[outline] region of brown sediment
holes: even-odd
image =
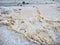
[[[49,20],[45,20],[46,22],[51,23],[57,23],[55,22],[60,23],[60,21]]]
[[[24,23],[24,21],[21,21],[21,23]]]

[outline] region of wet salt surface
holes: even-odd
[[[60,3],[59,2],[55,2],[56,1],[28,2],[28,3],[26,2],[24,0],[25,4],[23,4],[23,1],[22,2],[0,2],[0,6],[7,6],[8,7],[8,6],[27,6],[27,5],[30,6],[30,5],[58,5],[59,4],[60,5]],[[26,4],[27,3],[27,4]]]

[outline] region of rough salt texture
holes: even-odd
[[[44,5],[46,6],[42,5],[33,5],[27,6],[29,5],[22,7],[17,7],[19,6],[15,7],[1,7],[0,10],[0,45],[13,45],[11,44],[16,45],[60,45],[60,15],[59,17],[60,13],[60,9],[59,6],[57,6],[53,4],[54,5]]]

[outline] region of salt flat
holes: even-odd
[[[42,5],[38,4],[40,5],[36,4],[31,4],[33,5],[29,5],[17,6],[10,6],[6,7],[2,6],[0,8],[0,21],[1,19],[0,24],[0,44],[3,45],[59,45],[60,43],[60,38],[59,40],[60,36],[60,6],[57,4],[44,4]]]

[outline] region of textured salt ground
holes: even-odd
[[[0,26],[0,45],[12,45],[13,44],[13,45],[38,45],[38,44],[34,44],[34,43],[32,43],[24,39],[25,40],[21,39],[18,36],[20,36],[20,34],[11,31],[6,29],[5,26],[4,27],[3,26]],[[52,8],[49,9],[49,7],[47,7],[47,9],[46,9],[46,7],[42,8],[43,6],[41,8],[42,11],[45,12],[46,11],[46,14],[44,13],[45,14],[45,17],[47,15],[47,19],[49,17],[50,20],[52,20],[51,18],[55,16],[55,18],[53,20],[60,20],[60,16],[59,16],[60,15],[60,13],[59,13],[60,11],[57,11],[55,10],[55,8],[52,9]],[[60,33],[57,33],[57,32],[55,33],[56,34],[56,40],[57,42],[60,42]],[[50,14],[47,15],[47,13],[49,13],[50,10]],[[50,17],[48,15],[54,15]],[[49,10],[48,12],[47,10]],[[54,11],[56,11],[55,13]],[[57,15],[58,12],[58,15]],[[56,14],[56,15],[53,14]],[[44,10],[46,10],[44,11]],[[52,11],[52,13],[51,12]],[[53,12],[54,12],[54,13]],[[58,16],[58,17],[57,16]],[[58,18],[59,17],[59,18]]]
[[[30,42],[26,40],[19,37],[20,36],[22,35],[17,33],[16,33],[10,30],[9,29],[8,31],[6,26],[1,26],[0,29],[0,45],[38,45],[38,44]]]

